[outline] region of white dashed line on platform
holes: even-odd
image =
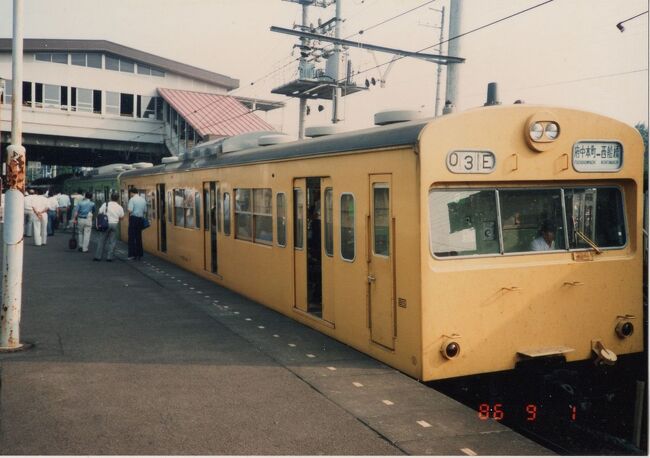
[[[309,358],[315,358],[316,356],[312,354],[307,354],[305,355]]]
[[[335,371],[337,370],[336,367],[330,366],[326,368],[331,371]]]
[[[469,448],[462,448],[461,451],[467,455],[472,456],[476,456],[477,454],[476,452]]]
[[[296,347],[296,344],[290,343],[287,345],[291,347]]]
[[[360,388],[358,387],[363,387],[364,385],[362,383],[358,382],[353,382],[353,384],[354,386]]]
[[[388,400],[382,400],[383,403],[388,406],[394,405],[394,403],[392,401]]]
[[[427,422],[423,420],[420,420],[416,422],[424,428],[428,428],[432,426],[432,425]]]

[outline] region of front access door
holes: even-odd
[[[394,245],[393,241],[394,223],[392,216],[391,175],[371,175],[369,181],[370,208],[369,227],[369,269],[368,274],[370,311],[371,341],[390,349],[394,349],[395,325],[394,277]]]
[[[165,186],[164,182],[160,184],[157,184],[157,188],[158,214],[158,248],[160,252],[167,252],[166,235],[166,223]]]
[[[218,273],[218,250],[217,243],[218,221],[218,209],[217,204],[219,200],[219,183],[215,181],[203,182],[203,213],[204,217],[203,222],[204,244],[204,269],[209,272],[214,273]]]

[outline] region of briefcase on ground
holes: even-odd
[[[72,236],[68,243],[69,249],[73,250],[77,248],[77,241],[76,237],[77,229],[77,224],[73,224],[72,229]]]

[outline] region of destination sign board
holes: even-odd
[[[574,169],[579,172],[613,172],[617,171],[621,168],[623,160],[623,148],[621,143],[614,141],[580,141],[573,145],[572,159]]]

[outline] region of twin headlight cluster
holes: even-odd
[[[555,122],[549,121],[538,121],[531,124],[529,131],[530,139],[535,142],[546,141],[552,141],[558,138],[560,131],[559,125]]]

